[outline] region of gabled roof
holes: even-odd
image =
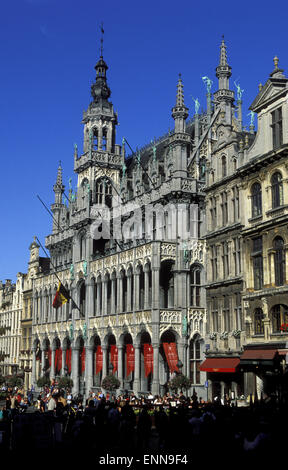
[[[284,92],[288,90],[287,86],[288,80],[282,73],[277,76],[271,76],[267,81],[252,103],[249,109],[254,112],[258,112],[265,106],[269,103],[277,99]]]

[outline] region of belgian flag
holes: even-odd
[[[53,307],[57,309],[57,308],[62,307],[60,306],[70,300],[70,296],[68,292],[61,282],[60,281],[57,289],[56,294],[53,301]]]

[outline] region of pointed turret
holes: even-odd
[[[232,68],[228,65],[227,56],[226,45],[224,40],[224,36],[222,36],[222,41],[220,47],[220,59],[219,64],[216,69],[216,76],[218,79],[218,90],[214,94],[214,99],[215,103],[221,106],[222,111],[225,111],[225,119],[228,124],[231,124],[232,120],[232,108],[234,100],[234,91],[230,90],[229,85],[229,79],[232,74]]]
[[[60,225],[61,216],[65,211],[65,207],[62,200],[65,187],[63,184],[62,179],[62,169],[61,162],[59,162],[59,166],[58,166],[56,182],[53,187],[53,190],[55,194],[55,200],[54,204],[51,205],[51,210],[53,214],[53,234],[61,229],[61,223]]]
[[[59,162],[59,166],[57,172],[57,177],[55,185],[53,186],[53,190],[55,194],[55,204],[62,204],[62,197],[64,192],[65,186],[63,185],[62,178],[62,171],[61,162]]]
[[[176,103],[174,107],[172,109],[172,116],[175,122],[175,133],[180,132],[185,132],[186,126],[186,125],[185,121],[188,116],[188,108],[185,106],[184,101],[183,85],[180,73],[179,76],[177,87]]]

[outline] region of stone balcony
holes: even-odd
[[[103,151],[98,151],[92,150],[94,151],[84,153],[78,158],[74,159],[74,168],[75,172],[79,172],[88,167],[94,162],[100,162],[105,165],[109,165],[122,166],[123,162],[123,156],[121,155],[114,154]]]

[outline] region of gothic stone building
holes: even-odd
[[[195,99],[195,115],[188,120],[188,110],[184,103],[182,78],[178,79],[176,101],[172,111],[174,130],[126,157],[125,140],[120,145],[116,144],[117,115],[114,111],[106,78],[107,66],[102,56],[96,65],[96,80],[91,88],[92,100],[83,116],[84,134],[82,154],[74,146],[74,169],[78,176],[77,192],[70,187],[66,196],[60,165],[54,189],[53,232],[45,240],[50,253],[50,271],[35,271],[32,284],[33,312],[33,353],[32,382],[45,373],[51,378],[68,373],[73,379],[75,393],[97,389],[106,375],[113,373],[119,378],[122,389],[163,394],[172,375],[180,371],[191,378],[191,388],[204,398],[209,397],[226,394],[237,396],[267,389],[280,383],[281,368],[284,373],[287,335],[283,326],[288,316],[286,295],[287,199],[287,171],[285,158],[288,146],[287,101],[288,82],[275,59],[275,68],[251,106],[251,124],[248,131],[242,127],[242,89],[237,85],[237,100],[229,85],[230,72],[223,38],[220,49],[220,61],[216,70],[218,89],[212,98],[210,78],[203,77],[207,87],[207,111],[199,114],[199,102]],[[55,310],[52,306],[59,278],[73,300]],[[31,264],[39,262],[39,246],[36,242],[31,248]],[[254,131],[253,119],[256,112],[258,116],[258,132]]]
[[[57,180],[54,187],[55,201],[51,209],[53,213],[53,232],[46,239],[46,247],[50,252],[50,272],[36,272],[33,281],[33,355],[32,382],[36,383],[38,377],[49,373],[51,378],[68,373],[74,381],[74,393],[86,393],[100,386],[102,378],[113,372],[120,381],[120,388],[140,392],[164,393],[173,374],[181,371],[191,378],[191,389],[206,399],[205,372],[200,371],[200,365],[204,358],[206,317],[204,293],[200,286],[204,284],[203,261],[206,253],[202,236],[204,224],[204,180],[190,163],[194,147],[195,124],[193,119],[186,123],[188,111],[184,103],[182,79],[178,80],[176,102],[172,110],[175,127],[173,131],[129,157],[125,157],[125,141],[121,146],[116,143],[117,115],[109,98],[111,93],[107,83],[106,73],[108,68],[102,56],[96,65],[96,80],[91,88],[92,100],[83,116],[84,134],[83,152],[78,155],[77,145],[74,151],[74,169],[78,176],[77,192],[72,191],[71,183],[67,197],[62,180],[62,167],[58,168]],[[55,310],[52,305],[59,279],[73,300]],[[207,126],[207,115],[197,116],[197,128]],[[33,250],[36,262],[39,255],[39,246],[36,242]],[[63,197],[68,199],[68,205],[64,204]]]

